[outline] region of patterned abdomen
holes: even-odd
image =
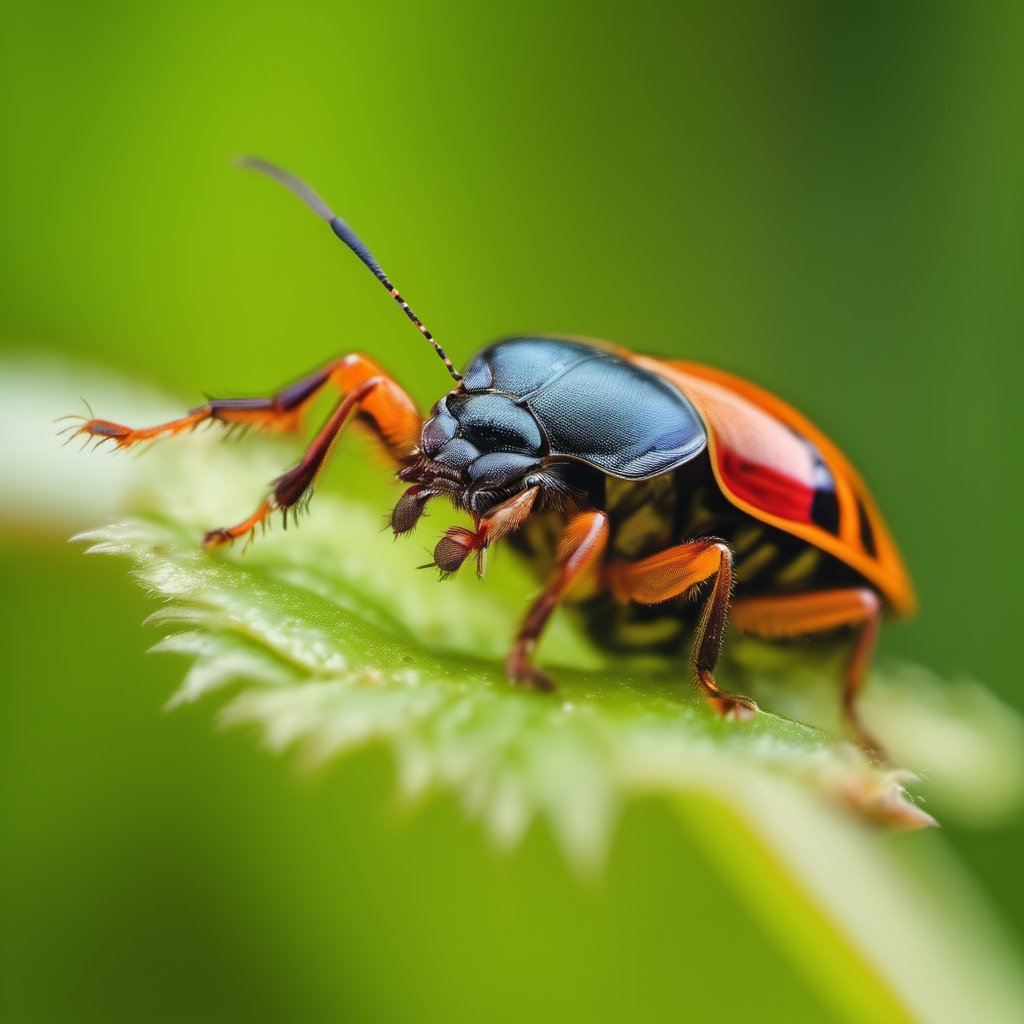
[[[735,555],[735,597],[804,592],[830,587],[861,584],[861,578],[849,567],[796,537],[751,518],[727,501],[718,489],[706,455],[675,471],[642,482],[604,478],[604,507],[609,517],[610,535],[607,560],[637,561],[690,540],[713,537],[725,540]],[[678,652],[687,641],[701,606],[688,595],[653,606],[617,603],[607,591],[567,599],[596,645],[618,651]],[[553,567],[553,555],[565,520],[563,515],[550,511],[533,515],[521,531],[510,538],[539,579],[546,579]]]

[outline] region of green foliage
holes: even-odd
[[[537,816],[545,818],[570,860],[589,869],[601,863],[622,804],[642,794],[725,796],[797,787],[823,801],[893,826],[920,827],[933,821],[904,788],[914,776],[877,763],[851,743],[796,719],[765,711],[748,723],[719,722],[686,683],[683,664],[604,663],[578,638],[567,618],[557,618],[543,649],[556,663],[559,692],[545,696],[509,687],[499,662],[530,585],[511,564],[481,584],[469,572],[447,584],[413,568],[420,556],[417,543],[391,543],[370,504],[322,494],[298,531],[271,530],[254,544],[217,555],[201,551],[196,538],[257,478],[253,454],[209,444],[176,447],[138,496],[139,517],[83,536],[93,551],[130,556],[143,583],[168,603],[151,620],[169,632],[156,649],[188,655],[193,662],[173,703],[192,701],[235,684],[221,713],[224,723],[256,725],[273,749],[298,748],[306,760],[320,762],[370,743],[385,743],[393,753],[402,792],[409,796],[450,788],[499,844],[514,844]],[[1016,798],[1012,786],[993,797],[991,780],[963,774],[996,776],[1018,749],[1019,725],[1011,713],[973,687],[945,687],[919,669],[905,668],[875,677],[871,709],[896,748],[913,750],[924,768],[939,751],[928,739],[929,730],[960,746],[959,773],[931,787],[937,804],[974,808],[983,789],[994,814]],[[771,661],[773,649],[736,645],[749,662],[739,670],[765,693],[767,708],[787,700],[779,679],[790,681],[802,716],[813,714],[816,681],[821,703],[836,703],[827,667]],[[280,455],[278,445],[261,445],[255,465],[269,465]],[[886,728],[898,707],[903,712],[896,730]],[[367,468],[349,458],[349,473]],[[912,707],[901,694],[912,688]]]
[[[1023,491],[1011,439],[1019,435],[1022,309],[1016,279],[1021,230],[1022,5],[889,5],[713,5],[553,6],[397,5],[385,20],[371,5],[144,5],[130,11],[65,3],[10,6],[0,44],[5,87],[0,348],[101,362],[183,390],[161,413],[198,401],[198,390],[257,395],[354,346],[378,356],[426,408],[443,381],[400,314],[312,217],[229,166],[230,153],[258,151],[306,174],[361,232],[457,358],[491,337],[524,328],[580,332],[737,371],[795,402],[841,444],[870,481],[915,576],[923,614],[883,636],[883,648],[954,674],[966,665],[1019,709],[1014,585],[1024,569],[1011,525]],[[164,466],[162,451],[146,459],[54,457],[49,419],[87,397],[101,414],[137,422],[137,385],[114,396],[57,361],[65,389],[1,372],[4,690],[4,1006],[8,1020],[124,1019],[260,1019],[519,1020],[537,1015],[592,1020],[886,1020],[895,1014],[863,994],[880,971],[920,1020],[1024,1020],[1019,1003],[999,1013],[1000,953],[981,912],[963,914],[964,878],[920,866],[954,847],[1007,922],[1022,927],[1022,823],[982,835],[954,825],[997,822],[1020,796],[1020,725],[987,691],[902,665],[874,674],[865,696],[871,725],[919,778],[906,783],[945,827],[898,836],[866,829],[827,793],[782,770],[724,779],[719,797],[694,796],[681,834],[640,826],[667,817],[668,792],[623,816],[601,899],[566,882],[540,826],[514,856],[490,862],[444,799],[398,831],[369,827],[387,776],[381,749],[317,777],[318,802],[300,800],[281,763],[254,755],[241,735],[211,742],[204,714],[216,703],[276,692],[248,675],[167,719],[148,713],[180,658],[140,664],[139,603],[112,561],[69,559],[56,538],[121,515],[130,471]],[[276,578],[270,559],[335,593],[359,570],[357,619],[375,611],[415,648],[490,680],[529,585],[505,565],[484,587],[462,578],[442,588],[415,579],[416,542],[391,547],[362,507],[365,544],[342,564],[307,564],[312,529],[343,530],[324,503],[298,539],[274,536],[240,563],[260,583]],[[241,516],[295,449],[268,458],[264,474],[168,473],[168,485],[207,489],[184,503],[146,497],[138,513],[170,512],[170,541],[190,556],[200,530]],[[764,707],[835,731],[833,676],[802,657],[730,645]],[[681,672],[600,664],[559,621],[542,654],[566,690],[601,673],[602,699],[633,683],[690,715]],[[779,949],[819,984],[831,1015],[804,1005]],[[458,620],[479,599],[496,612],[488,630]],[[842,922],[845,945],[827,941],[823,919]],[[763,909],[763,929],[742,922],[746,906]],[[254,640],[237,657],[269,663]],[[346,496],[362,490],[363,471],[344,479]]]
[[[556,618],[544,649],[560,686],[554,697],[515,690],[502,677],[499,658],[530,583],[508,562],[483,584],[468,575],[440,586],[432,574],[412,570],[420,555],[415,544],[392,544],[371,504],[321,493],[299,531],[273,529],[249,548],[214,555],[201,551],[197,538],[282,460],[283,448],[270,442],[242,449],[199,442],[166,445],[137,494],[135,517],[83,536],[92,551],[129,557],[141,582],[165,603],[150,619],[166,633],[155,649],[185,655],[192,662],[172,705],[220,695],[222,723],[253,728],[274,751],[296,750],[302,764],[314,768],[360,746],[381,744],[392,752],[400,792],[407,800],[448,789],[499,846],[515,845],[535,819],[542,819],[581,875],[598,873],[622,809],[638,797],[657,794],[677,807],[693,838],[723,868],[743,900],[851,1019],[903,1020],[906,1005],[947,1020],[936,1008],[935,975],[969,965],[974,979],[963,998],[987,1001],[995,1021],[1018,999],[1000,943],[987,923],[957,924],[977,910],[940,863],[907,862],[878,825],[916,827],[932,821],[903,788],[925,786],[936,813],[974,808],[976,817],[997,817],[1018,800],[1020,725],[1012,713],[974,685],[944,686],[920,668],[895,669],[872,677],[869,711],[894,749],[915,750],[920,767],[941,763],[943,749],[957,750],[957,772],[936,770],[927,782],[873,762],[858,748],[825,730],[768,711],[743,724],[718,722],[689,688],[679,666],[603,663],[575,634],[568,619]],[[772,661],[770,651],[752,648],[737,663],[769,708],[792,690],[805,711],[816,707],[814,662]],[[346,453],[339,476],[365,470],[365,464]],[[834,703],[834,688],[818,678],[819,695]],[[842,865],[871,865],[844,878]],[[940,906],[930,896],[937,885],[945,894]]]

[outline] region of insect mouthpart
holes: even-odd
[[[424,512],[426,503],[432,495],[431,491],[425,489],[422,485],[413,484],[402,496],[390,514],[389,524],[396,537],[410,532],[414,529]]]
[[[449,529],[436,545],[433,553],[434,563],[443,576],[451,575],[458,571],[472,552],[482,550],[482,545],[478,536],[472,532],[460,527],[454,527]]]

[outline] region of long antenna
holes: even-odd
[[[367,247],[349,225],[335,214],[308,184],[280,167],[256,157],[244,156],[237,159],[239,165],[263,174],[287,188],[319,216],[328,223],[336,235],[365,265],[388,291],[422,335],[433,347],[444,363],[450,375],[457,381],[462,381],[462,375],[457,371],[446,353],[391,282]]]

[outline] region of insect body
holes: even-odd
[[[206,534],[207,547],[228,543],[249,533],[273,511],[293,512],[307,499],[348,419],[353,416],[386,446],[406,487],[390,517],[396,536],[412,531],[429,501],[444,497],[471,516],[474,528],[450,527],[434,547],[434,564],[447,575],[473,556],[482,575],[488,549],[505,537],[540,568],[548,581],[519,626],[505,667],[512,682],[545,690],[552,684],[533,664],[533,650],[553,610],[564,600],[576,604],[595,639],[608,646],[674,649],[691,629],[693,678],[712,708],[724,716],[747,717],[758,709],[750,698],[721,691],[713,675],[727,626],[765,637],[789,637],[848,628],[856,634],[843,686],[843,708],[862,743],[876,746],[858,721],[855,702],[883,611],[907,615],[914,606],[912,589],[892,540],[864,484],[837,448],[793,408],[752,384],[708,367],[644,357],[598,342],[552,337],[516,337],[497,342],[478,352],[460,374],[357,237],[302,181],[260,160],[246,163],[284,184],[320,215],[383,284],[443,360],[456,384],[423,421],[412,401],[389,375],[365,355],[348,354],[268,398],[215,399],[172,422],[138,430],[95,418],[82,423],[75,432],[122,446],[183,431],[205,420],[293,429],[316,394],[333,385],[343,395],[300,462],[277,479],[268,498],[242,523]]]

